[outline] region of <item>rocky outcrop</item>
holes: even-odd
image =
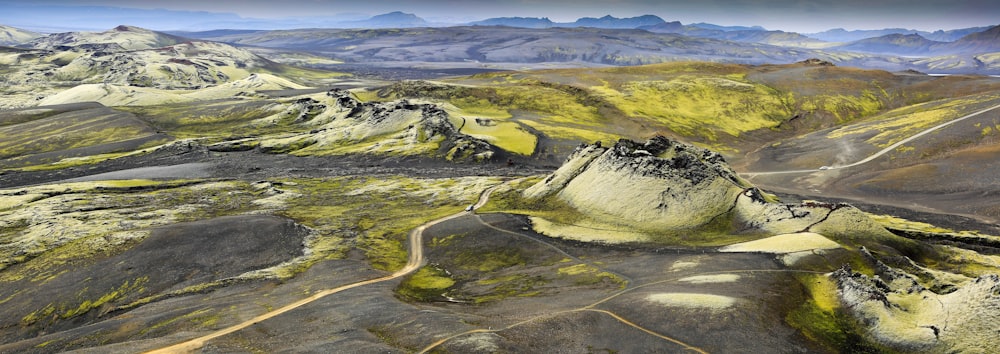
[[[390,102],[360,102],[348,91],[333,89],[323,97],[303,98],[290,103],[284,112],[261,121],[260,124],[279,124],[286,122],[314,127],[309,133],[286,139],[266,141],[262,142],[261,148],[266,151],[311,155],[354,153],[401,155],[431,155],[453,160],[490,160],[494,154],[493,146],[482,140],[461,133],[451,122],[448,113],[436,105],[427,103],[415,103],[405,100]]]
[[[802,64],[814,66],[836,66],[831,62],[829,61],[816,58],[811,58],[799,62],[797,63]]]
[[[567,160],[563,167],[543,181],[525,191],[527,197],[536,198],[552,195],[588,215],[607,220],[624,219],[648,229],[677,228],[691,228],[706,224],[718,215],[726,213],[732,206],[738,195],[749,185],[739,179],[719,154],[661,137],[657,137],[642,144],[623,139],[610,148],[593,145],[580,147]]]
[[[525,190],[524,197],[531,199],[552,197],[566,203],[586,215],[608,223],[630,225],[644,231],[657,231],[700,228],[712,224],[727,224],[731,231],[738,233],[761,232],[776,234],[807,232],[818,232],[827,228],[831,217],[836,215],[836,219],[864,214],[845,204],[806,203],[797,205],[780,204],[738,176],[718,153],[661,137],[655,137],[643,144],[623,139],[611,147],[603,147],[599,144],[581,146],[571,154],[563,166],[543,181]]]
[[[830,275],[838,284],[838,292],[844,307],[868,329],[868,334],[879,343],[904,352],[969,352],[984,353],[994,351],[998,342],[997,335],[1000,331],[1000,276],[993,274],[970,280],[947,292],[935,293],[921,286],[915,276],[877,262],[876,277],[871,277],[853,271],[848,265]]]

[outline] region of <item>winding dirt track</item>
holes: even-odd
[[[891,145],[862,160],[847,165],[835,166],[831,166],[827,169],[831,170],[836,169],[843,169],[858,166],[872,161],[898,148],[903,145],[930,133],[953,124],[982,114],[991,111],[1000,107],[1000,105],[996,105],[953,120],[948,121],[927,129]],[[761,172],[749,172],[739,174],[749,176],[806,173],[810,173],[822,170],[820,169],[811,169],[807,170],[795,170],[783,171]]]
[[[465,215],[469,212],[463,211],[424,224],[416,228],[409,233],[410,251],[408,262],[404,267],[392,274],[382,277],[358,282],[318,292],[309,297],[305,298],[238,324],[216,331],[206,335],[167,347],[147,352],[147,354],[190,353],[204,346],[207,341],[238,331],[258,323],[293,310],[327,296],[358,287],[387,281],[399,278],[409,274],[421,267],[426,261],[423,255],[422,238],[423,232],[430,227]],[[494,186],[484,191],[472,209],[477,209],[485,205],[491,193],[498,186]]]

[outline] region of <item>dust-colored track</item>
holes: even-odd
[[[858,166],[872,161],[910,142],[930,133],[966,119],[972,118],[990,111],[1000,108],[1000,105],[996,105],[940,124],[922,131],[907,138],[893,144],[861,160],[847,165],[833,166],[828,167],[829,170],[838,169],[843,169]],[[752,176],[786,174],[811,173],[823,170],[819,169],[810,169],[808,170],[796,170],[782,171],[760,172],[751,172],[739,173],[742,175],[752,177]]]
[[[636,290],[659,284],[678,281],[680,277],[670,277],[670,278],[652,282],[625,289],[584,307],[539,315],[510,325],[500,329],[476,329],[452,335],[438,340],[421,349],[417,354],[424,354],[454,339],[476,333],[495,333],[513,328],[544,319],[571,313],[588,311],[605,314],[624,324],[651,335],[680,346],[685,350],[705,354],[705,350],[688,344],[675,338],[670,337],[641,326],[610,311],[596,308],[599,305]],[[791,273],[826,274],[823,272],[802,270],[780,269],[744,269],[742,270],[730,270],[698,273],[694,275],[705,275],[739,273]],[[684,277],[692,275],[688,274]]]
[[[430,344],[416,353],[420,354],[424,354],[435,348],[456,338],[477,333],[496,333],[504,330],[508,330],[519,326],[546,318],[551,318],[562,315],[567,314],[583,312],[594,312],[610,316],[621,323],[634,328],[648,334],[675,344],[681,347],[685,350],[703,354],[708,354],[707,352],[699,348],[692,346],[673,338],[658,333],[638,325],[610,311],[586,307],[583,308],[561,311],[531,318],[508,326],[504,328],[496,330],[490,329],[474,329],[447,337]]]
[[[262,314],[244,322],[180,343],[167,347],[147,352],[148,354],[179,353],[190,353],[204,346],[207,341],[229,334],[290,311],[330,295],[358,287],[387,281],[399,278],[409,274],[421,267],[426,261],[423,256],[422,237],[426,229],[440,223],[466,215],[468,212],[459,212],[424,224],[416,228],[409,233],[410,252],[407,264],[401,269],[387,276],[363,281],[317,292],[311,296],[266,313]],[[497,187],[491,187],[482,193],[478,202],[472,208],[477,209],[486,204],[490,194]]]

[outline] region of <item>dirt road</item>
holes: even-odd
[[[392,280],[408,275],[422,266],[426,261],[424,257],[422,243],[423,232],[430,227],[466,215],[468,211],[464,211],[431,221],[416,228],[409,235],[409,246],[410,250],[408,262],[403,268],[387,276],[371,279],[317,292],[311,296],[260,315],[243,322],[211,333],[203,336],[167,347],[147,352],[149,354],[182,353],[190,353],[202,347],[208,341],[240,330],[303,306],[330,295],[358,287]],[[489,196],[496,186],[484,191],[475,205],[473,205],[473,209],[478,209],[487,203]]]
[[[764,172],[750,172],[740,173],[740,175],[749,176],[787,174],[810,173],[825,170],[843,169],[858,166],[872,161],[890,152],[895,150],[901,146],[928,134],[953,124],[982,114],[1000,108],[1000,104],[967,115],[953,120],[948,121],[922,131],[907,138],[893,144],[859,161],[850,164],[837,166],[827,166],[823,168],[803,170],[776,171]]]

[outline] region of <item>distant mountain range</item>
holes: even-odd
[[[613,29],[641,29],[659,33],[673,33],[696,37],[788,46],[797,46],[811,48],[820,48],[835,47],[839,43],[850,43],[854,45],[841,46],[841,48],[873,49],[880,46],[881,42],[891,42],[902,48],[917,48],[901,51],[909,54],[914,51],[926,52],[918,48],[930,48],[937,42],[953,42],[968,35],[988,30],[992,27],[974,27],[950,30],[940,30],[932,32],[895,28],[876,30],[861,30],[849,31],[842,29],[834,29],[817,33],[804,34],[780,31],[770,31],[760,26],[723,26],[706,23],[698,23],[685,25],[677,21],[668,22],[657,16],[649,15],[627,18],[617,18],[609,15],[599,18],[581,18],[574,22],[558,23],[544,17],[501,17],[472,22],[467,25],[476,26],[502,26],[524,28],[585,27]],[[912,36],[904,37],[900,36],[916,34],[928,43],[917,44]],[[867,39],[873,39],[867,42],[852,43]],[[901,43],[907,41],[913,43]]]
[[[397,11],[374,16],[350,13],[326,16],[267,19],[246,18],[230,13],[125,8],[101,6],[52,6],[24,4],[20,5],[5,5],[0,15],[0,23],[38,32],[59,32],[89,30],[101,30],[123,24],[131,24],[182,35],[203,31],[226,30],[249,31],[312,28],[395,28],[473,26],[501,26],[525,28],[586,27],[608,29],[642,29],[658,33],[673,33],[696,37],[810,48],[826,48],[838,46],[848,50],[876,50],[882,42],[894,42],[898,49],[892,53],[923,53],[925,48],[933,48],[935,43],[899,44],[900,38],[889,38],[854,44],[852,42],[892,35],[917,35],[931,42],[954,42],[968,35],[985,31],[991,27],[975,27],[928,32],[902,28],[891,28],[875,30],[846,30],[841,28],[815,33],[802,33],[770,31],[760,26],[724,26],[707,23],[682,24],[678,22],[668,22],[654,15],[619,18],[609,15],[601,17],[584,17],[572,22],[555,22],[546,17],[500,17],[465,23],[441,23],[429,21],[414,14]],[[15,35],[5,28],[0,28],[3,33],[10,33],[10,38],[0,33],[0,45],[10,45],[22,42],[29,34],[20,33]],[[39,12],[45,14],[44,19],[36,18]]]
[[[374,16],[366,20],[350,21],[341,22],[339,27],[350,28],[399,28],[428,27],[432,24],[413,14],[412,14],[397,11]]]
[[[68,32],[45,35],[12,27],[0,26],[0,46],[53,50],[62,46],[99,45],[113,43],[126,50],[141,50],[177,44],[193,38],[233,44],[306,52],[355,63],[419,62],[544,63],[557,62],[611,65],[631,65],[683,60],[717,61],[748,64],[789,63],[816,57],[840,65],[893,70],[915,70],[936,73],[969,73],[1000,74],[1000,25],[966,34],[952,41],[933,40],[918,33],[893,33],[847,42],[827,42],[798,33],[769,30],[759,27],[728,27],[705,24],[685,25],[677,21],[667,22],[656,16],[582,18],[570,23],[558,23],[546,18],[498,18],[475,22],[478,25],[439,27],[413,14],[392,12],[364,19],[338,22],[343,28],[325,28],[282,30],[247,30],[231,29],[200,32],[159,32],[123,25],[101,32]],[[969,32],[963,30],[940,31],[935,38]]]
[[[642,29],[568,28],[564,27],[532,28],[478,26],[388,30],[316,29],[265,31],[208,36],[192,33],[194,37],[239,45],[311,52],[349,62],[386,66],[392,63],[447,62],[473,63],[566,63],[612,65],[632,65],[687,60],[755,64],[793,63],[811,58],[818,58],[839,65],[881,69],[893,71],[914,70],[933,73],[961,73],[1000,74],[1000,47],[1000,41],[994,39],[1000,26],[950,42],[931,41],[916,35],[893,35],[849,43],[829,43],[789,32],[744,30],[724,31],[667,23],[648,28],[668,31],[674,29],[682,33],[656,33]]]
[[[833,48],[849,51],[871,53],[883,53],[899,55],[923,55],[931,52],[936,48],[941,48],[949,43],[945,42],[933,41],[925,38],[918,34],[903,34],[893,33],[882,36],[873,38],[867,38],[851,42],[845,45],[837,46]]]
[[[984,31],[971,33],[951,42],[934,41],[917,34],[890,34],[879,37],[864,39],[833,47],[833,49],[855,52],[913,56],[923,56],[961,54],[995,53],[1000,51],[1000,26],[995,26]]]
[[[977,52],[981,53],[992,52],[1000,52],[1000,24],[984,31],[971,33],[948,45],[953,52]]]
[[[127,8],[104,6],[50,6],[27,3],[16,5],[5,5],[0,15],[0,23],[39,32],[60,32],[86,30],[101,30],[123,24],[134,24],[157,30],[192,32],[225,29],[267,30],[309,28],[389,28],[440,27],[470,25],[477,26],[502,26],[528,28],[574,27],[587,27],[617,29],[633,29],[664,25],[666,21],[656,15],[647,15],[625,18],[617,18],[609,15],[599,18],[585,17],[572,22],[554,22],[546,17],[500,17],[465,23],[441,23],[429,21],[416,15],[397,11],[374,16],[351,13],[326,16],[266,19],[241,17],[232,13]],[[972,33],[985,31],[990,27],[972,27],[963,29],[939,30],[931,32],[900,28],[892,28],[873,30],[847,30],[840,28],[814,33],[801,33],[807,37],[828,42],[844,43],[893,34],[917,34],[931,41],[950,42]],[[760,26],[725,26],[707,23],[692,23],[685,27],[726,32],[768,31]],[[726,38],[721,35],[713,34],[705,38]],[[44,13],[44,19],[37,18],[37,13]],[[751,37],[748,33],[736,37]],[[662,33],[682,33],[658,31]]]
[[[792,32],[774,31],[768,31],[759,26],[754,29],[748,29],[748,27],[727,27],[704,24],[696,25],[684,25],[677,21],[660,23],[656,25],[638,27],[642,29],[657,33],[668,33],[679,34],[687,36],[744,42],[808,48],[820,48],[832,46],[833,44]]]
[[[765,27],[757,26],[722,26],[713,24],[705,23],[695,23],[690,25],[691,26],[707,29],[715,30],[730,31],[766,31]]]
[[[894,34],[917,34],[929,40],[943,42],[951,42],[970,34],[985,31],[991,27],[971,27],[969,28],[957,29],[945,31],[939,30],[931,32],[899,28],[893,28],[874,30],[856,30],[848,31],[841,28],[833,29],[822,32],[804,34],[808,37],[830,42],[851,42],[869,38],[874,38]]]
[[[646,26],[653,26],[665,23],[663,19],[654,15],[648,15],[626,18],[618,18],[608,15],[600,18],[585,17],[580,18],[574,22],[564,23],[559,23],[553,22],[547,18],[513,17],[509,17],[493,18],[481,21],[472,22],[467,25],[475,26],[502,26],[528,28],[574,27],[586,27],[616,29],[634,29]]]

